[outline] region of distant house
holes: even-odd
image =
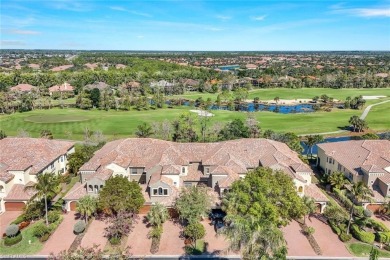
[[[142,84],[136,81],[131,81],[126,83],[125,83],[121,85],[121,88],[126,89],[130,91],[138,91],[140,89],[141,85]]]
[[[98,68],[99,64],[95,63],[90,64],[92,63],[87,63],[83,65],[89,69],[93,70],[97,68]]]
[[[38,64],[30,64],[27,66],[33,69],[40,69],[40,65]]]
[[[69,95],[73,95],[74,93],[74,87],[69,84],[65,82],[64,84],[60,85],[55,85],[49,88],[49,92],[50,96],[54,94],[55,93],[65,93]]]
[[[86,85],[85,88],[86,89],[91,90],[96,88],[100,90],[101,91],[108,89],[110,86],[104,82],[97,82],[95,83]]]
[[[247,64],[245,65],[246,69],[251,70],[257,69],[258,66],[254,64]]]
[[[56,72],[63,71],[73,67],[75,65],[64,65],[56,67],[55,67],[51,69],[51,71]]]
[[[137,182],[141,186],[146,202],[141,212],[146,213],[151,204],[158,202],[168,207],[172,207],[176,197],[182,188],[201,184],[210,187],[215,198],[215,207],[220,207],[220,200],[234,181],[245,177],[247,172],[260,166],[282,171],[291,177],[299,196],[310,195],[316,200],[319,212],[324,209],[328,200],[315,184],[311,183],[312,169],[300,160],[297,153],[291,150],[286,144],[266,139],[244,139],[213,143],[179,143],[147,138],[129,138],[110,142],[96,152],[92,158],[80,168],[79,173],[81,182],[76,184],[64,197],[68,210],[75,210],[78,200],[83,196],[88,194],[96,196],[111,176],[122,175],[133,181]]]
[[[317,164],[328,174],[332,174],[337,171],[342,173],[352,182],[357,182],[361,181],[367,185],[373,192],[374,196],[374,203],[365,203],[364,206],[367,206],[369,209],[374,211],[378,209],[380,204],[386,201],[386,197],[390,196],[390,141],[386,140],[352,140],[350,141],[318,144],[318,151]]]
[[[34,90],[37,90],[38,88],[29,84],[19,84],[10,88],[10,91],[17,92],[30,92]]]
[[[126,65],[122,64],[117,64],[115,65],[116,69],[122,69],[126,68]]]
[[[186,89],[186,91],[196,91],[198,90],[199,82],[199,81],[191,79],[186,79],[183,83],[183,85]]]
[[[67,159],[70,154],[74,152],[74,142],[52,140],[40,138],[5,138],[0,141],[1,152],[0,150],[0,212],[9,211],[21,211],[27,202],[34,194],[34,192],[25,190],[25,187],[32,185],[37,182],[37,175],[44,173],[63,174],[67,171]]]

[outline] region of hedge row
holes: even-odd
[[[374,230],[382,232],[390,232],[390,230],[386,225],[381,222],[377,221],[373,219],[369,219],[369,223],[372,227]]]
[[[341,190],[334,188],[333,191],[338,200],[349,210],[351,210],[351,207],[354,207],[354,215],[356,216],[361,217],[365,214],[364,209],[362,206],[358,206],[354,205],[352,201],[346,196],[344,194]],[[368,212],[367,214],[369,214]]]
[[[380,243],[386,243],[390,242],[390,232],[377,232],[375,235],[375,241],[379,242]]]
[[[10,246],[14,245],[18,243],[22,240],[23,237],[20,231],[19,234],[15,236],[11,237],[5,237],[4,240],[4,245],[6,246]]]
[[[347,225],[343,223],[344,224],[337,225],[331,221],[328,221],[330,226],[334,233],[336,233],[341,241],[345,242],[349,241],[352,237],[351,235],[347,235],[346,233]]]
[[[375,238],[375,234],[368,232],[365,231],[360,229],[358,225],[354,224],[351,227],[351,232],[353,236],[354,237],[358,240],[362,242],[369,243],[367,244],[371,244],[374,242]]]
[[[56,221],[52,223],[47,226],[42,222],[36,225],[33,230],[33,235],[39,238],[41,242],[44,242],[48,240],[48,239],[54,232],[60,224],[62,222],[63,218],[61,215]]]

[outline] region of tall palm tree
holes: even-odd
[[[316,205],[314,199],[310,197],[304,196],[303,199],[304,204],[306,207],[304,218],[304,223],[306,223],[306,215],[311,216],[311,214],[315,213],[316,209]]]
[[[163,205],[159,203],[154,204],[151,209],[147,215],[147,218],[148,220],[151,225],[157,227],[161,227],[164,222],[169,218],[169,214],[167,208]]]
[[[349,122],[352,126],[353,128],[354,133],[355,132],[359,123],[359,119],[361,119],[357,116],[356,115],[352,116],[349,120]]]
[[[286,254],[285,242],[283,234],[274,224],[268,223],[259,223],[255,217],[246,217],[229,215],[225,218],[228,224],[222,231],[230,241],[229,248],[234,251],[241,251],[245,259],[262,259],[263,256],[266,259],[280,258],[275,255],[282,253],[282,254]]]
[[[343,173],[341,172],[334,172],[329,176],[328,180],[333,188],[340,189],[345,185],[347,181]]]
[[[353,198],[355,203],[359,203],[365,201],[370,201],[371,199],[372,192],[371,191],[363,182],[359,181],[359,182],[353,184],[350,189],[350,192]],[[349,234],[350,226],[352,220],[354,209],[354,207],[352,206],[350,211],[350,215],[348,223],[347,232],[347,234]]]
[[[60,189],[60,181],[58,175],[51,173],[43,173],[37,175],[37,183],[31,186],[27,186],[26,185],[25,190],[29,190],[36,191],[36,192],[32,198],[32,199],[39,198],[44,198],[45,206],[45,217],[46,225],[49,225],[48,218],[48,199],[50,199],[58,193]]]
[[[96,211],[97,207],[97,199],[91,196],[87,195],[79,199],[76,210],[81,214],[84,215],[85,222],[87,223],[90,216]]]
[[[313,158],[312,154],[312,150],[313,146],[320,142],[322,142],[324,140],[323,136],[319,135],[310,135],[308,136],[307,137],[307,138],[305,142],[308,147],[309,147],[309,153],[311,158]]]

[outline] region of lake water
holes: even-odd
[[[227,71],[239,69],[240,67],[240,65],[228,65],[224,66],[219,66],[218,68],[221,70]]]
[[[358,140],[359,137],[351,136],[345,136],[341,137],[335,137],[325,138],[323,142],[320,143],[331,142],[337,142],[353,140]],[[305,155],[308,154],[309,150],[309,149],[305,144],[304,142],[301,142],[301,145],[304,149],[305,150],[301,153]],[[318,148],[316,144],[314,147],[313,145],[312,152],[313,154],[317,154],[318,150]],[[380,137],[387,133],[382,133],[377,135],[381,136]]]
[[[268,105],[252,103],[245,103],[247,104],[236,105],[235,109],[233,110],[240,111],[249,112],[264,111],[268,111],[280,113],[284,114],[295,113],[303,113],[314,112],[313,105],[309,104],[289,105],[291,106],[283,105]],[[209,108],[212,110],[229,110],[227,106],[221,106],[219,107],[215,105],[214,105]]]

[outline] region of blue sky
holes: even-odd
[[[390,50],[390,0],[374,1],[323,1],[319,0],[305,1],[206,1],[194,0],[150,1],[54,0],[47,1],[29,0],[1,0],[1,49],[73,49],[96,50],[179,50],[234,51],[251,50],[255,51],[292,50]]]

